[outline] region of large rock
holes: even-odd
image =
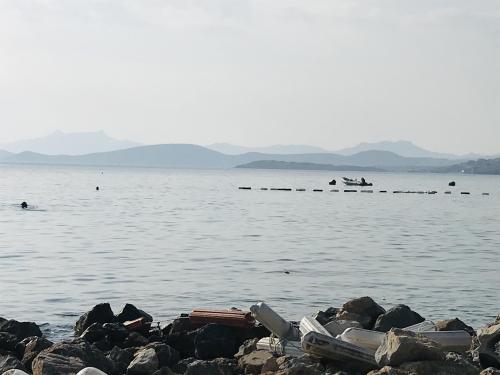
[[[0,373],[2,374],[7,371],[13,369],[18,369],[23,371],[27,370],[26,369],[23,365],[19,359],[12,355],[6,355],[4,356],[0,356]]]
[[[160,367],[169,367],[175,364],[180,360],[180,356],[179,352],[170,346],[166,344],[162,343],[154,343],[146,345],[146,348],[153,348],[155,351],[158,358]]]
[[[39,353],[43,350],[49,348],[54,344],[52,342],[42,337],[31,337],[25,339],[23,343],[24,347],[22,359],[22,363],[26,368],[31,369],[33,361]]]
[[[87,342],[83,340],[76,340],[72,342],[62,342],[55,344],[48,348],[41,351],[33,361],[32,367],[34,374],[37,368],[37,374],[41,374],[45,375],[45,371],[50,371],[47,369],[56,369],[60,368],[63,374],[65,368],[74,369],[78,368],[75,373],[86,367],[95,367],[109,374],[113,372],[113,364],[110,359],[105,356],[100,350],[94,348]]]
[[[269,352],[265,350],[258,350],[251,353],[245,355],[238,359],[238,365],[239,367],[245,370],[245,374],[260,374],[263,366],[271,358],[274,356]]]
[[[122,349],[116,346],[108,353],[107,357],[113,362],[113,369],[114,367],[113,374],[124,374],[127,368],[134,357],[135,350],[130,348],[126,349]]]
[[[102,303],[95,306],[89,311],[83,314],[75,324],[75,333],[80,336],[88,327],[94,323],[99,323],[101,324],[114,322],[115,318],[114,314],[109,304],[110,303]]]
[[[358,321],[363,324],[365,328],[371,328],[375,322],[379,315],[383,314],[386,312],[384,308],[377,304],[372,298],[367,296],[355,299],[354,299],[347,302],[343,305],[341,311],[337,315],[337,319],[348,320],[354,320]],[[342,313],[347,313],[356,314],[362,317],[366,317],[368,320],[367,324],[366,322],[358,320],[361,318],[354,319],[350,316]]]
[[[134,320],[143,317],[148,322],[152,322],[153,320],[152,316],[141,310],[137,308],[133,305],[127,303],[124,307],[122,311],[116,316],[116,320],[121,323],[128,321]]]
[[[210,361],[200,360],[196,360],[188,364],[188,365],[183,375],[232,375],[237,373],[236,368],[237,367],[235,361],[233,360],[222,358],[218,358]]]
[[[28,337],[32,336],[36,336],[41,337],[42,333],[39,327],[35,323],[31,322],[19,322],[15,320],[7,320],[0,323],[0,332],[6,332],[16,336],[18,342]]]
[[[0,332],[0,350],[11,351],[15,351],[17,345],[19,341],[17,337],[17,336],[14,335],[10,333],[4,332]]]
[[[116,343],[121,343],[129,336],[129,332],[122,323],[106,323],[102,326],[105,331],[107,336],[110,340],[111,342]]]
[[[138,347],[144,346],[148,344],[149,342],[147,338],[146,338],[138,332],[131,332],[127,337],[119,346],[123,348]]]
[[[197,332],[194,340],[195,352],[195,357],[198,359],[211,360],[219,357],[232,358],[237,352],[242,341],[238,336],[233,328],[217,324],[209,324],[197,330]]]
[[[177,350],[180,354],[182,358],[189,358],[195,356],[195,338],[197,334],[196,330],[191,332],[180,332],[170,335],[163,339],[163,342],[171,346]]]
[[[486,328],[479,329],[477,332],[477,339],[479,346],[477,349],[477,353],[480,363],[483,368],[491,367],[500,368],[500,324],[496,324]]]
[[[155,351],[153,348],[147,348],[138,351],[130,364],[127,369],[127,375],[149,375],[153,373],[159,369],[159,361]]]
[[[373,328],[374,330],[382,332],[386,332],[393,328],[404,328],[416,324],[423,322],[425,319],[417,313],[413,311],[406,305],[401,304],[395,306],[387,311],[387,312],[379,316],[378,317],[375,324]]]
[[[260,339],[250,339],[248,340],[247,340],[240,346],[238,351],[234,356],[237,360],[243,356],[257,350],[257,344],[259,340]]]
[[[324,325],[328,323],[329,321],[333,320],[338,312],[338,309],[333,307],[329,307],[327,310],[323,311],[317,311],[312,317],[317,320],[320,324]]]
[[[445,320],[441,320],[436,323],[437,332],[438,331],[453,331],[462,330],[468,332],[471,336],[475,336],[475,332],[473,328],[469,326],[459,319],[455,318],[456,319]]]
[[[393,329],[387,333],[382,343],[377,350],[375,354],[375,358],[377,362],[381,367],[386,365],[397,366],[406,362],[440,360],[444,360],[445,354],[439,345],[419,334],[398,329]]]
[[[106,336],[107,332],[106,331],[101,323],[94,322],[89,326],[85,329],[85,331],[79,336],[83,339],[91,343],[93,343],[102,339]]]

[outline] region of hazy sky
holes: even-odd
[[[463,153],[467,152],[500,153],[500,0],[102,0],[0,0],[0,143],[46,134],[58,129],[69,132],[103,130],[112,136],[147,143],[185,142],[203,144],[226,142],[248,145],[289,144],[293,143],[310,144],[336,149],[364,141],[408,139],[435,151]]]

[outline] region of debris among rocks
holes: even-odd
[[[390,309],[385,313],[378,316],[373,329],[377,331],[386,332],[393,328],[401,328],[408,327],[422,322],[426,320],[417,313],[413,311],[406,305],[400,304]]]
[[[454,331],[463,330],[470,334],[471,336],[475,336],[475,332],[473,328],[465,324],[464,322],[457,318],[453,318],[455,319],[437,321],[436,324],[437,331]]]

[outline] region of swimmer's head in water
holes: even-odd
[[[28,206],[29,205],[25,202],[22,202],[21,204],[21,208],[26,209]]]

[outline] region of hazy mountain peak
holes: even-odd
[[[209,149],[230,155],[236,155],[255,152],[259,153],[276,154],[300,154],[323,153],[327,153],[330,152],[317,146],[303,145],[295,145],[297,144],[287,145],[279,144],[267,146],[261,146],[255,147],[235,145],[227,143],[216,143],[206,146]]]
[[[0,145],[0,148],[10,152],[19,153],[17,152],[29,151],[49,155],[80,155],[92,153],[105,152],[134,147],[139,145],[138,143],[125,140],[117,140],[107,135],[104,131],[90,132],[67,133],[57,130],[44,137],[34,138]]]

